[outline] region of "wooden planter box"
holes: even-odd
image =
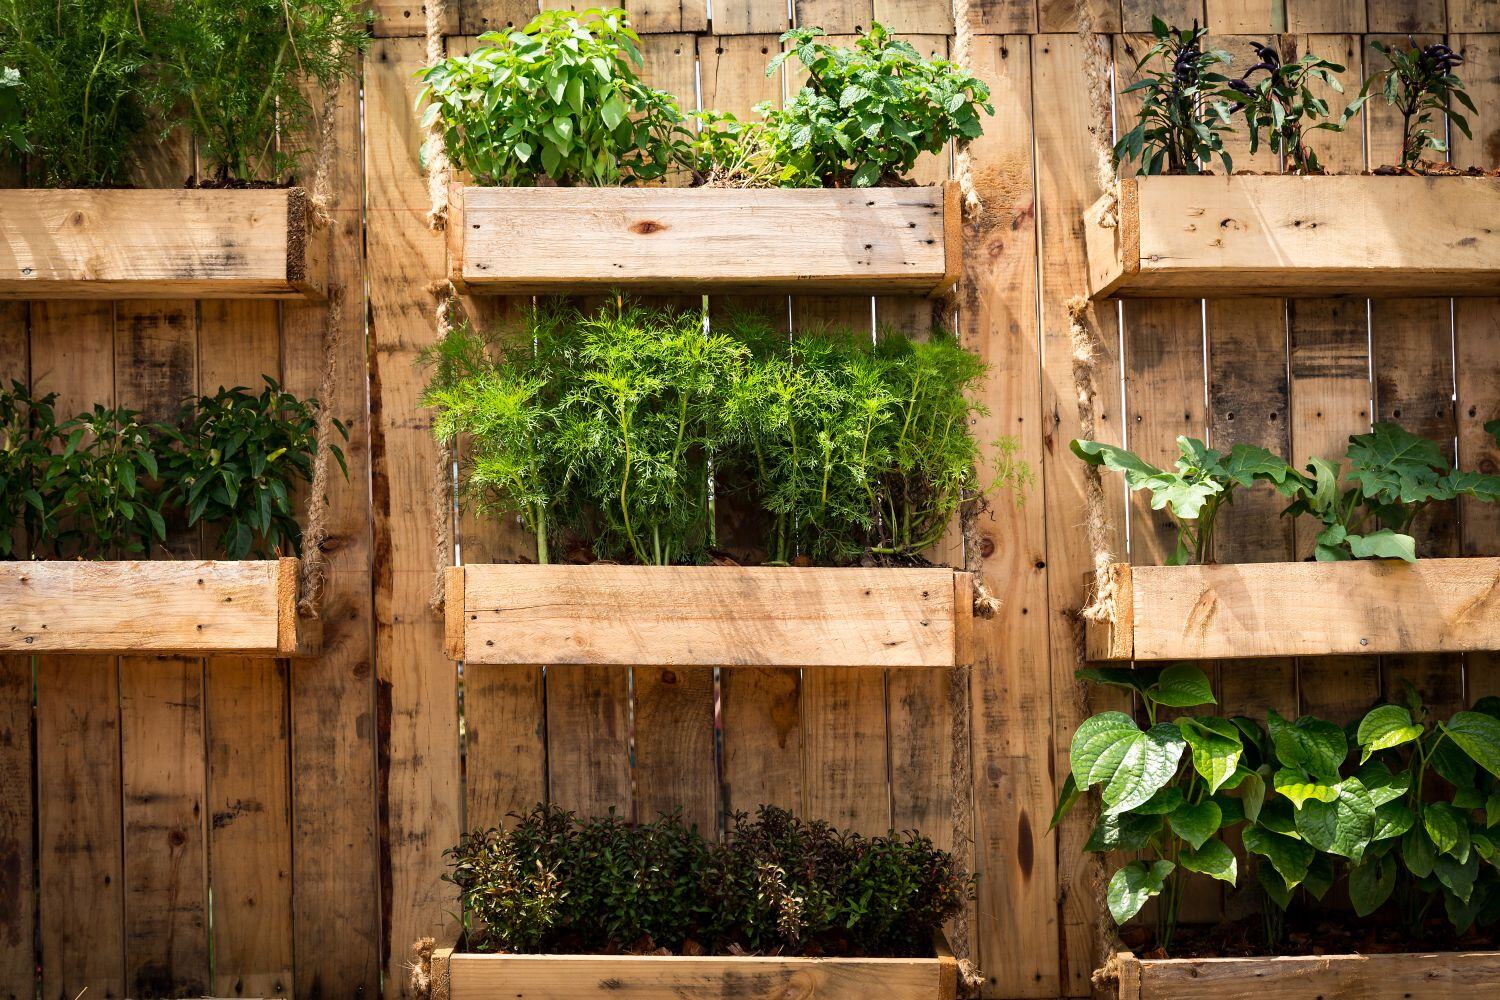
[[[474,663],[533,664],[610,664],[648,666],[947,667],[971,662],[972,575],[945,568],[897,569],[758,567],[677,567],[481,564],[451,568],[447,574],[446,651],[451,658]]]
[[[314,231],[306,192],[300,188],[237,190],[62,190],[0,189],[0,299],[322,298],[326,290],[326,234]]]
[[[290,656],[298,652],[296,604],[299,560],[288,558],[269,561],[0,561],[0,653],[83,653],[232,654]]]
[[[1304,1000],[1346,998],[1362,1000],[1472,1000],[1493,996],[1500,987],[1500,952],[1440,952],[1397,954],[1142,960],[1129,953],[1118,954],[1120,1000]]]
[[[1500,295],[1500,178],[1360,176],[1159,176],[1122,179],[1118,209],[1103,198],[1084,215],[1092,297],[1361,296]]]
[[[589,998],[638,998],[642,1000],[673,1000],[696,997],[735,1000],[954,1000],[957,983],[957,964],[945,941],[939,939],[932,958],[900,958],[673,957],[582,955],[498,955],[459,953],[450,948],[437,950],[432,957],[430,1000],[585,1000]]]
[[[1242,564],[1176,567],[1115,565],[1112,569],[1116,593],[1113,620],[1087,624],[1087,653],[1091,660],[1177,660],[1500,650],[1500,558],[1437,558],[1409,564],[1398,560]]]
[[[634,291],[736,292],[770,290],[939,294],[956,282],[961,266],[960,198],[955,182],[939,186],[859,189],[495,188],[453,186],[449,230],[450,278],[465,294],[535,294],[619,288]]]

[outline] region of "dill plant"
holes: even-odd
[[[28,182],[37,187],[97,187],[127,183],[133,163],[132,148],[147,128],[145,84],[142,72],[148,58],[132,0],[0,0],[0,161],[22,168]],[[15,120],[7,121],[6,106]]]
[[[295,170],[315,131],[315,116],[305,90],[310,84],[327,92],[355,75],[358,63],[351,57],[364,48],[372,15],[356,0],[139,0],[143,27],[152,62],[152,100],[161,108],[173,109],[161,124],[165,131],[184,123],[196,141],[198,155],[208,180],[219,183],[281,180]]]

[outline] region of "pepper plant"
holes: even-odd
[[[1052,822],[1055,827],[1089,789],[1099,785],[1100,816],[1084,850],[1101,853],[1121,851],[1139,855],[1113,872],[1107,887],[1107,905],[1116,923],[1125,924],[1153,898],[1163,897],[1156,912],[1158,945],[1169,948],[1176,928],[1186,875],[1194,873],[1235,885],[1239,874],[1237,858],[1223,839],[1223,831],[1257,820],[1265,799],[1268,769],[1261,757],[1264,740],[1258,725],[1249,719],[1187,714],[1167,722],[1161,709],[1188,709],[1216,703],[1207,677],[1195,666],[1181,664],[1160,668],[1091,668],[1079,671],[1079,678],[1128,690],[1136,695],[1148,720],[1145,729],[1124,712],[1103,712],[1084,721],[1075,732],[1070,749],[1070,766]]]
[[[16,530],[22,531],[21,540],[28,539],[37,542],[56,534],[58,513],[53,495],[58,466],[52,447],[57,438],[54,404],[57,397],[55,393],[34,398],[23,384],[13,380],[9,390],[0,391],[0,557],[13,557],[19,548]]]
[[[1155,467],[1127,449],[1099,442],[1074,439],[1070,446],[1075,455],[1089,464],[1122,473],[1130,489],[1150,492],[1152,510],[1167,509],[1177,529],[1177,543],[1167,565],[1205,564],[1212,561],[1214,534],[1218,513],[1232,501],[1235,489],[1266,481],[1282,492],[1290,491],[1294,472],[1286,462],[1259,446],[1237,443],[1225,454],[1209,447],[1196,438],[1178,437],[1179,456],[1172,471]]]
[[[1207,29],[1199,27],[1195,19],[1192,29],[1178,29],[1153,15],[1151,31],[1156,41],[1135,64],[1138,73],[1151,64],[1157,64],[1121,93],[1143,95],[1136,124],[1117,141],[1114,150],[1115,166],[1136,162],[1138,174],[1198,174],[1217,157],[1226,173],[1233,173],[1232,158],[1223,145],[1222,135],[1231,128],[1232,109],[1239,99],[1225,75],[1216,68],[1233,61],[1225,50],[1202,48]]]
[[[186,512],[187,526],[201,524],[214,528],[219,549],[227,559],[268,558],[301,553],[301,529],[297,521],[297,486],[312,482],[319,404],[316,399],[301,400],[283,390],[275,380],[264,375],[264,387],[258,395],[238,386],[183,402],[176,427],[167,432],[173,445],[164,456],[167,503]],[[347,477],[345,458],[339,446],[330,444],[331,454]],[[332,425],[347,440],[347,428],[335,417]]]
[[[1436,121],[1445,118],[1467,137],[1473,138],[1466,117],[1452,106],[1455,102],[1475,113],[1475,106],[1454,69],[1465,61],[1463,57],[1441,42],[1420,46],[1409,35],[1408,46],[1391,46],[1377,40],[1371,42],[1371,47],[1385,57],[1389,65],[1366,82],[1366,90],[1378,83],[1378,93],[1401,114],[1402,126],[1399,168],[1416,168],[1426,150],[1445,154],[1449,147],[1446,138],[1436,130]]]
[[[1240,96],[1240,108],[1246,120],[1252,155],[1258,151],[1263,132],[1273,153],[1280,157],[1286,172],[1296,174],[1323,174],[1315,153],[1306,143],[1306,132],[1320,130],[1338,132],[1358,112],[1367,96],[1363,94],[1351,101],[1337,119],[1332,119],[1328,101],[1314,92],[1313,85],[1319,83],[1338,93],[1344,91],[1336,75],[1345,71],[1344,66],[1309,53],[1292,63],[1283,62],[1278,52],[1271,45],[1251,42],[1259,61],[1248,68],[1241,78],[1229,81],[1228,86]],[[1266,74],[1258,80],[1251,80],[1258,71]]]
[[[54,539],[43,538],[33,545],[34,551],[50,551],[59,556],[107,557],[109,553],[140,554],[153,542],[166,539],[166,527],[161,494],[151,486],[159,474],[158,442],[164,429],[157,425],[143,424],[135,411],[98,405],[58,426],[57,435],[64,443],[47,480],[53,487],[46,506],[56,511],[60,529]]]
[[[691,134],[673,96],[644,84],[638,76],[643,63],[637,34],[628,26],[625,11],[617,8],[576,13],[565,10],[543,11],[523,28],[509,32],[489,32],[480,36],[481,45],[468,55],[454,55],[417,73],[424,84],[417,101],[426,104],[423,125],[440,124],[450,159],[480,185],[532,185],[545,178],[563,185],[612,185],[660,178],[672,167],[689,163]]]

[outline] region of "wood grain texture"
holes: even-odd
[[[1096,297],[1342,294],[1389,296],[1432,294],[1493,295],[1500,286],[1500,233],[1479,221],[1500,214],[1500,181],[1486,178],[1240,176],[1127,178],[1123,181],[1118,231],[1088,227],[1091,292]]]
[[[1215,659],[1295,656],[1405,654],[1495,649],[1500,640],[1500,559],[1432,558],[1409,564],[1394,560],[1329,563],[1255,563],[1197,566],[1134,566],[1127,577],[1133,618],[1133,657],[1137,660]],[[1123,628],[1127,622],[1117,617],[1114,627]]]
[[[1287,30],[1293,32],[1345,33],[1364,33],[1367,25],[1367,12],[1365,0],[1284,0],[1286,12]]]
[[[653,957],[573,955],[484,955],[453,953],[447,962],[451,1000],[487,1000],[501,994],[521,1000],[578,1000],[626,995],[643,1000],[674,1000],[689,996],[711,996],[729,1000],[772,1000],[784,997],[815,1000],[878,995],[885,1000],[952,1000],[954,969],[951,958],[877,959],[734,957]]]
[[[952,666],[955,661],[955,613],[951,570],[809,569],[790,567],[657,567],[488,564],[465,566],[464,607],[452,606],[448,613],[463,615],[463,647],[448,650],[450,656],[467,662],[689,666]]]
[[[0,564],[0,601],[13,611],[0,634],[0,650],[39,652],[234,652],[290,655],[296,645],[283,646],[282,620],[293,611],[286,604],[281,561],[165,561],[89,562],[32,561]],[[294,572],[297,560],[286,560]]]
[[[260,190],[0,190],[0,298],[31,299],[54,298],[291,298],[323,295],[327,252],[322,238],[309,226],[307,192],[293,188]]]
[[[1358,997],[1362,1000],[1406,1000],[1415,996],[1428,1000],[1460,1000],[1491,989],[1500,973],[1500,956],[1493,952],[1442,952],[1438,953],[1162,960],[1139,960],[1123,955],[1121,999],[1138,1000],[1277,1000],[1312,997]]]
[[[467,293],[536,293],[620,287],[640,291],[751,291],[775,287],[840,291],[897,290],[935,292],[947,287],[944,192],[941,187],[867,189],[767,190],[649,188],[464,188],[460,190],[463,223],[450,237],[451,278]]]

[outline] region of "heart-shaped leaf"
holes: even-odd
[[[1222,815],[1219,805],[1209,800],[1196,804],[1184,803],[1168,816],[1168,822],[1174,833],[1197,850],[1207,841],[1218,832]]]
[[[1177,719],[1178,726],[1191,751],[1191,759],[1194,769],[1208,783],[1210,794],[1216,792],[1236,773],[1243,751],[1238,729],[1226,719],[1184,717]]]
[[[1337,797],[1332,803],[1310,798],[1297,813],[1295,819],[1298,832],[1311,848],[1359,861],[1374,834],[1374,808],[1368,792],[1357,778],[1348,778],[1336,785]]]
[[[1443,727],[1448,736],[1476,763],[1491,774],[1500,777],[1500,720],[1484,713],[1468,711],[1455,714]]]
[[[1266,858],[1274,868],[1288,888],[1295,888],[1306,876],[1315,855],[1313,848],[1297,839],[1270,831],[1262,827],[1252,826],[1243,831],[1242,840],[1247,851]]]
[[[1216,703],[1209,680],[1202,670],[1190,665],[1178,664],[1164,668],[1155,686],[1145,691],[1145,696],[1159,705],[1178,708],[1186,708]]]
[[[1395,859],[1387,855],[1366,858],[1361,864],[1351,866],[1349,873],[1349,896],[1356,913],[1361,917],[1366,917],[1373,913],[1390,897],[1396,884],[1397,866]]]
[[[1422,807],[1423,827],[1439,855],[1450,855],[1461,862],[1467,860],[1471,846],[1466,815],[1449,803],[1426,803]]]
[[[1185,745],[1178,727],[1162,723],[1143,732],[1130,717],[1121,712],[1105,712],[1085,720],[1075,733],[1071,751],[1073,773],[1080,787],[1087,788],[1103,782],[1101,796],[1106,814],[1128,811],[1146,802],[1175,776]]]
[[[1215,838],[1207,841],[1197,848],[1184,849],[1179,856],[1179,862],[1185,870],[1207,875],[1235,886],[1237,879],[1237,860],[1234,854],[1222,841]]]
[[[1176,866],[1171,861],[1159,860],[1148,866],[1140,861],[1133,861],[1118,870],[1111,879],[1107,889],[1107,905],[1117,924],[1123,924],[1138,913],[1149,899],[1159,894]]]
[[[1276,791],[1290,800],[1295,808],[1300,809],[1307,800],[1316,800],[1327,803],[1335,801],[1338,796],[1338,791],[1334,786],[1315,781],[1299,768],[1280,768],[1273,777],[1273,786]]]
[[[1339,769],[1348,753],[1347,741],[1343,730],[1334,724],[1306,716],[1289,723],[1273,710],[1268,713],[1269,728],[1278,760],[1284,766],[1300,768],[1329,784],[1336,784],[1339,779]]]
[[[1403,836],[1412,828],[1416,821],[1415,813],[1402,801],[1389,801],[1376,807],[1372,841],[1380,841]]]
[[[1396,747],[1420,738],[1424,727],[1414,724],[1410,714],[1405,708],[1393,705],[1382,705],[1369,712],[1360,723],[1357,730],[1356,741],[1362,747],[1361,764],[1365,763],[1373,753]]]
[[[1364,765],[1356,772],[1356,776],[1366,788],[1370,795],[1373,804],[1378,808],[1405,795],[1410,789],[1411,773],[1405,770],[1393,775],[1385,765],[1378,762],[1372,762]]]
[[[1141,816],[1130,812],[1112,815],[1102,815],[1084,848],[1085,851],[1100,853],[1115,850],[1132,852],[1144,849],[1152,836],[1162,828],[1162,820],[1152,816]]]

